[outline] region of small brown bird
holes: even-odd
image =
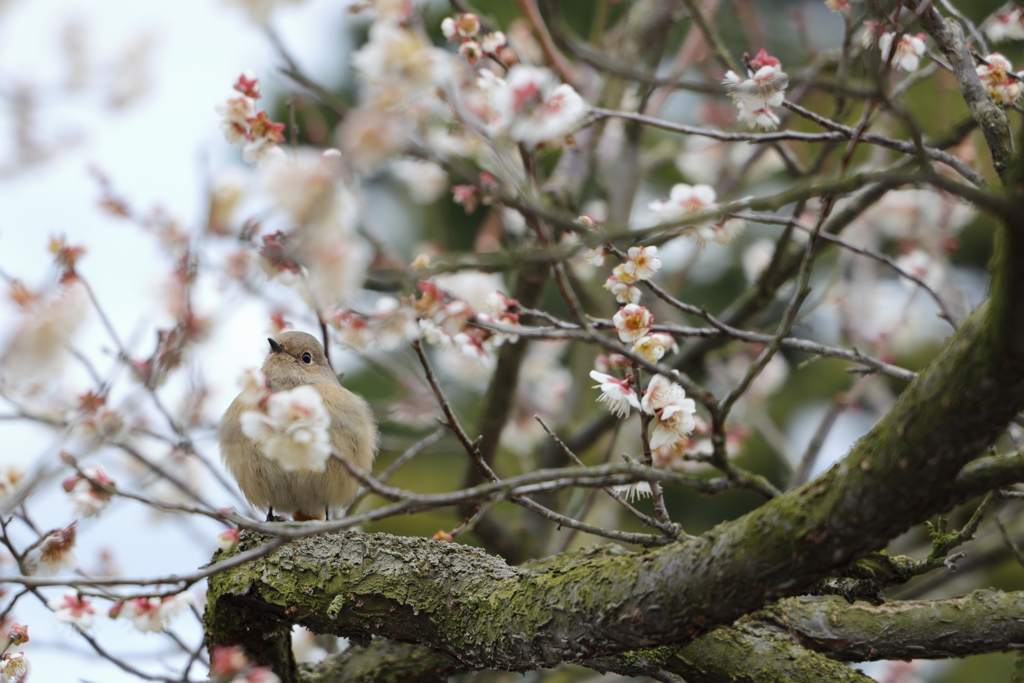
[[[328,429],[331,453],[322,472],[311,469],[286,469],[263,453],[264,445],[246,435],[243,430],[243,415],[251,411],[260,412],[260,400],[243,391],[228,408],[221,422],[219,432],[222,458],[248,501],[256,507],[268,511],[267,521],[273,521],[275,512],[288,514],[296,521],[330,518],[330,510],[344,509],[353,500],[359,484],[338,459],[343,457],[358,470],[369,472],[379,444],[379,432],[371,410],[365,401],[342,386],[327,361],[323,347],[317,339],[307,333],[290,331],[269,340],[271,350],[262,367],[268,388],[274,392],[285,391],[308,385],[317,391],[330,418]]]

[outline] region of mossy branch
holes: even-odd
[[[956,475],[992,442],[1024,405],[1024,269],[1024,213],[1020,197],[1010,197],[1016,209],[998,236],[991,299],[966,318],[929,367],[918,374],[886,415],[836,466],[810,483],[776,497],[739,519],[721,524],[700,537],[635,554],[609,549],[564,554],[515,568],[474,548],[411,538],[345,533],[302,539],[249,564],[210,578],[207,626],[209,643],[244,642],[251,652],[262,643],[276,667],[290,664],[279,644],[291,623],[302,623],[316,632],[365,637],[372,634],[432,647],[470,668],[535,669],[668,645],[680,646],[781,598],[806,592],[815,582],[884,547],[891,538],[964,500],[965,490]]]

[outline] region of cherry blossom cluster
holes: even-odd
[[[164,632],[171,621],[184,610],[194,603],[191,593],[181,593],[177,595],[160,598],[137,598],[116,601],[109,611],[108,616],[112,619],[123,617],[131,620],[137,631],[144,633],[157,633]],[[50,599],[47,603],[57,621],[73,625],[82,630],[88,630],[92,628],[97,611],[93,601],[74,590],[68,590],[63,595]]]
[[[655,417],[654,427],[650,439],[650,448],[655,449],[673,445],[690,434],[696,426],[696,406],[694,401],[686,397],[685,391],[679,384],[659,375],[654,376],[640,400],[634,387],[635,375],[627,374],[622,380],[594,369],[589,376],[600,384],[594,386],[602,391],[597,401],[605,403],[611,413],[621,418],[627,417],[632,407]]]
[[[986,91],[993,100],[1001,104],[1011,104],[1019,98],[1021,90],[1020,85],[1020,75],[1013,72],[1012,65],[1009,60],[999,53],[995,52],[987,56],[984,63],[976,67],[977,75],[985,87]]]
[[[718,208],[715,191],[711,186],[703,184],[693,185],[681,183],[674,185],[667,200],[656,200],[649,205],[660,221],[666,222],[684,219],[689,215],[706,210]],[[717,221],[707,221],[694,225],[691,235],[701,246],[710,240],[720,244],[729,244],[745,229],[745,220],[733,217],[724,217]]]
[[[374,348],[385,351],[394,349],[419,336],[419,328],[416,321],[415,313],[408,303],[389,296],[378,298],[373,310],[368,316],[349,310],[336,310],[325,315],[325,320],[338,331],[341,341],[347,346],[358,349]]]
[[[280,679],[266,666],[253,666],[241,648],[237,646],[213,646],[210,652],[211,662],[211,683],[280,683]]]
[[[926,53],[926,36],[922,34],[902,34],[896,42],[894,47],[893,43],[896,38],[896,34],[889,32],[885,32],[878,39],[878,44],[883,60],[888,60],[892,54],[892,63],[909,72],[914,71],[918,68],[921,56]]]
[[[618,312],[612,317],[620,340],[624,343],[631,344],[631,351],[651,362],[658,362],[668,350],[677,350],[677,346],[671,335],[663,333],[652,333],[651,328],[654,321],[653,315],[645,307],[634,304],[629,304],[620,308]]]
[[[507,47],[507,38],[501,31],[495,31],[479,37],[481,26],[478,16],[471,13],[463,13],[457,18],[448,17],[443,20],[441,26],[442,32],[449,42],[459,41],[458,53],[466,58],[470,65],[475,65],[477,61],[485,55],[492,56],[504,65],[510,65],[516,61],[516,56],[514,51]]]
[[[470,324],[475,322],[517,325],[519,318],[519,303],[496,291],[486,297],[483,311],[476,311],[464,300],[456,298],[431,281],[421,281],[418,285],[421,295],[414,305],[419,317],[419,323],[423,339],[440,349],[455,350],[465,359],[475,364],[489,364],[493,358],[493,351],[504,342],[517,340],[516,335],[496,332]]]
[[[614,295],[619,303],[635,304],[641,299],[641,290],[636,286],[637,282],[650,279],[661,266],[661,261],[657,257],[657,246],[648,247],[636,246],[629,249],[626,259],[623,263],[615,267],[603,286]],[[596,265],[603,264],[604,257],[600,247],[591,250],[587,255],[588,262]]]
[[[259,80],[250,71],[240,75],[234,85],[232,94],[223,102],[216,106],[216,111],[221,118],[220,127],[227,141],[234,146],[242,149],[244,161],[262,164],[282,153],[276,144],[284,140],[284,124],[271,121],[265,111],[256,111],[256,100],[261,97]]]
[[[1024,8],[1014,3],[1009,3],[992,15],[983,23],[982,27],[987,37],[994,42],[1001,42],[1007,40],[1024,40]]]
[[[781,106],[785,98],[785,90],[788,84],[788,75],[782,71],[780,61],[761,49],[752,60],[746,54],[744,60],[747,66],[748,76],[746,80],[731,70],[725,74],[724,85],[738,110],[739,119],[748,124],[751,128],[758,127],[767,130],[775,129],[781,121],[772,109]]]
[[[285,471],[307,470],[324,471],[331,452],[330,438],[327,430],[330,425],[330,417],[323,404],[320,394],[313,386],[303,385],[290,390],[268,393],[256,403],[258,410],[245,411],[240,418],[242,433],[259,444],[264,455],[274,461]],[[250,370],[244,374],[240,382],[245,396],[258,391],[262,373]]]

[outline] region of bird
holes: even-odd
[[[321,343],[313,335],[298,331],[289,331],[268,339],[271,349],[261,369],[270,392],[286,391],[310,385],[319,395],[330,418],[328,429],[331,452],[323,471],[308,469],[286,470],[263,452],[265,445],[244,434],[242,417],[246,412],[259,411],[260,399],[243,390],[227,409],[220,423],[219,436],[222,459],[248,501],[258,509],[267,510],[267,521],[279,521],[274,512],[289,514],[294,521],[329,520],[331,511],[346,508],[355,497],[359,484],[338,458],[344,458],[358,471],[369,472],[379,445],[379,431],[371,409],[365,400],[342,386],[329,363]]]

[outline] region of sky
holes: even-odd
[[[263,80],[264,92],[282,91],[286,85],[273,69],[279,62],[264,35],[239,6],[219,0],[178,0],[170,4],[127,0],[0,0],[0,104],[5,110],[0,119],[0,270],[38,288],[52,277],[48,240],[59,235],[89,248],[80,268],[125,340],[153,326],[153,300],[160,295],[160,279],[152,265],[159,256],[153,239],[96,207],[99,191],[89,169],[100,169],[132,204],[144,210],[158,205],[186,225],[200,224],[205,213],[207,179],[243,162],[221,137],[214,108],[243,70],[252,70]],[[186,572],[208,562],[221,527],[201,521],[175,522],[140,513],[138,506],[115,503],[100,520],[82,520],[79,548],[109,547],[126,575]],[[23,598],[13,616],[29,626],[31,641],[23,647],[31,664],[31,680],[53,682],[87,680],[114,683],[139,680],[99,658],[67,627],[56,623],[38,601]],[[346,2],[311,0],[276,10],[272,22],[304,70],[325,82],[336,82],[344,71]],[[265,352],[265,319],[260,309],[238,310],[203,364],[213,383],[231,390],[242,367],[259,365]],[[112,621],[99,617],[92,633],[114,652],[152,673],[161,673],[161,662],[178,660],[162,636],[138,634],[125,620]],[[38,94],[41,112],[32,135],[54,153],[47,161],[12,171],[11,99],[23,84],[30,84]],[[53,433],[21,424],[2,423],[0,438],[19,447],[0,450],[0,464],[54,462]],[[85,47],[75,64],[88,67],[86,82],[77,93],[62,87],[70,68],[62,42],[73,25]],[[71,507],[59,490],[36,503],[37,524],[47,528],[68,524]],[[111,347],[94,314],[75,341],[85,350]],[[119,72],[127,89],[143,86],[137,99],[117,109],[110,106]],[[198,642],[202,633],[195,619],[185,614],[172,627],[189,644]],[[6,298],[0,306],[0,345],[10,331],[15,309]],[[222,411],[233,396],[212,396],[210,412]],[[98,562],[93,554],[79,554],[80,565],[87,569]],[[212,437],[198,446],[216,461]],[[145,336],[139,343],[146,349],[153,341]],[[206,676],[202,667],[193,667],[195,676]],[[99,351],[101,368],[111,366]]]

